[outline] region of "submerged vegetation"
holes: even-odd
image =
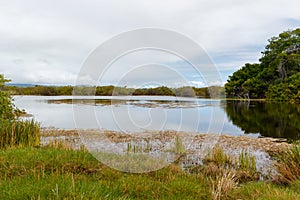
[[[229,97],[247,98],[256,99],[262,99],[266,98],[270,100],[285,101],[296,102],[300,103],[300,29],[295,29],[297,30],[286,31],[280,34],[276,37],[272,37],[262,53],[262,56],[257,64],[250,64],[248,63],[230,76],[228,81],[225,86],[226,94]]]

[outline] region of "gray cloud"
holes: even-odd
[[[293,0],[287,3],[277,0],[255,0],[251,1],[229,0],[214,0],[210,1],[198,0],[182,1],[184,0],[146,1],[133,0],[127,1],[99,1],[93,0],[87,1],[77,0],[47,1],[25,0],[0,1],[0,72],[6,75],[15,82],[36,83],[73,84],[82,64],[92,50],[111,37],[122,32],[143,27],[156,27],[174,30],[186,35],[194,40],[205,48],[221,72],[226,70],[226,75],[231,71],[235,70],[247,62],[256,62],[268,38],[275,35],[284,30],[295,28],[300,25],[299,1]],[[181,66],[172,59],[161,58],[156,62],[173,65],[178,70]],[[114,81],[116,73],[112,73],[110,79]],[[188,73],[192,74],[192,70],[184,70]],[[189,80],[202,82],[202,80]],[[141,59],[137,57],[131,59]]]

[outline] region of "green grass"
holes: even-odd
[[[154,199],[196,199],[210,199],[210,193],[206,193],[209,189],[208,181],[197,176],[184,173],[176,166],[172,165],[159,171],[142,174],[132,174],[120,172],[109,168],[101,164],[88,153],[84,151],[77,151],[49,148],[24,148],[20,149],[11,149],[0,152],[0,199]]]
[[[15,120],[1,120],[0,123],[0,149],[13,147],[17,146],[21,147],[30,146],[39,146],[40,142],[40,125],[32,120],[19,121]]]
[[[107,167],[96,160],[91,154],[84,150],[76,151],[59,147],[50,147],[38,148],[31,147],[21,148],[13,148],[0,151],[0,199],[300,199],[300,181],[295,181],[287,186],[278,185],[267,182],[249,181],[238,185],[237,179],[234,171],[224,172],[222,176],[212,177],[200,172],[191,174],[185,172],[175,165],[171,165],[158,171],[140,174],[133,174],[117,171]]]
[[[225,153],[222,148],[218,147],[215,148],[214,147],[204,159],[203,162],[206,163],[214,163],[216,166],[221,167],[226,167],[226,168],[233,165],[233,163],[232,158]]]
[[[228,199],[234,199],[265,200],[289,200],[300,199],[300,189],[299,191],[300,184],[296,182],[297,186],[293,187],[287,187],[281,186],[271,183],[266,182],[262,182],[256,181],[258,182],[250,182],[245,184],[239,185],[241,186],[237,188],[232,191],[230,195],[228,195]]]
[[[244,170],[248,170],[254,172],[256,171],[256,161],[254,156],[250,155],[249,154],[248,152],[243,150],[240,154],[238,158],[238,159],[237,163],[240,169]]]

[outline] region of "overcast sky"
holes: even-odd
[[[0,0],[0,72],[16,83],[49,84],[74,84],[82,65],[92,51],[104,42],[118,34],[135,29],[149,27],[173,30],[187,36],[199,44],[208,54],[220,72],[222,81],[214,84],[223,84],[229,75],[246,63],[258,62],[267,40],[283,31],[300,27],[300,0],[285,1],[279,0],[183,0],[121,0],[117,1],[111,0],[104,1],[100,0],[18,0]],[[179,59],[161,52],[144,51],[140,53],[134,53],[121,61],[106,74],[107,78],[98,83],[103,85],[121,83],[130,86],[144,86],[165,84],[172,86],[180,85],[180,80],[175,79],[167,70],[185,74],[185,80],[197,86],[205,86],[204,82],[192,69],[188,64]],[[129,70],[126,75],[126,80],[119,81],[118,68],[126,69],[126,65]],[[134,59],[139,60],[139,66],[131,72]],[[144,58],[146,66],[141,64]],[[156,63],[156,65],[151,65],[147,63]],[[152,81],[150,74],[154,74]]]

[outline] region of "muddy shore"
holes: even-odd
[[[248,150],[246,149],[259,150],[265,152],[269,154],[273,154],[281,151],[289,147],[290,145],[285,139],[273,138],[257,138],[245,136],[233,136],[221,134],[222,135],[212,134],[205,134],[193,133],[170,131],[150,131],[131,134],[126,134],[115,131],[103,130],[74,130],[52,129],[42,129],[41,134],[41,146],[45,145],[53,141],[61,141],[65,144],[76,149],[82,145],[83,145],[81,139],[93,138],[95,140],[108,140],[113,143],[123,143],[145,141],[154,141],[169,142],[173,140],[176,136],[180,137],[185,145],[187,145],[188,151],[196,151],[188,147],[197,144],[217,146],[221,147],[225,149],[235,149]]]

